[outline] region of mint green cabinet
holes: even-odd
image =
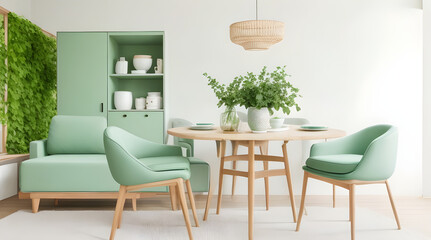
[[[108,117],[108,126],[116,126],[124,129],[136,135],[146,139],[154,142],[163,143],[163,123],[164,121],[163,116],[163,112],[137,112],[129,111],[131,112],[124,111],[126,112],[109,112]]]
[[[57,48],[58,56],[57,63],[58,69],[57,94],[57,102],[58,114],[63,115],[107,116],[107,77],[108,73],[107,58],[107,44],[108,34],[101,32],[59,32],[57,38],[58,43]]]
[[[142,31],[138,32],[59,32],[57,36],[58,65],[57,94],[57,106],[59,115],[103,116],[107,118],[108,125],[120,127],[134,134],[154,142],[163,143],[164,137],[164,110],[119,111],[115,110],[114,97],[115,91],[130,91],[133,95],[133,100],[138,97],[146,97],[148,92],[161,92],[163,99],[164,81],[164,74],[154,74],[154,67],[158,58],[164,59],[164,32],[154,31]],[[133,69],[133,55],[152,55],[153,64],[146,75],[130,74]],[[125,57],[128,62],[128,75],[115,75],[115,64],[120,57]]]

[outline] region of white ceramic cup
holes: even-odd
[[[115,91],[114,96],[114,104],[116,109],[119,110],[130,110],[132,109],[133,99],[132,92],[128,91]]]
[[[144,110],[145,108],[146,103],[146,99],[143,97],[139,98],[136,98],[135,101],[135,109],[138,110]]]

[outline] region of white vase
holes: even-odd
[[[128,63],[129,62],[125,61],[125,57],[120,57],[120,60],[116,62],[115,70],[116,74],[127,74],[128,64]]]
[[[132,92],[128,91],[115,91],[114,96],[114,104],[116,109],[119,110],[131,110],[132,108],[133,101]]]
[[[253,107],[249,107],[251,108],[248,108],[248,122],[249,126],[252,131],[266,131],[270,126],[269,122],[270,118],[270,116],[269,112],[267,108],[263,108],[259,109]]]

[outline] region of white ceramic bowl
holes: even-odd
[[[132,108],[133,101],[132,92],[128,91],[115,91],[114,96],[114,104],[116,109],[119,110],[131,110]]]
[[[271,128],[275,129],[280,128],[281,128],[284,122],[284,118],[271,118],[270,120],[270,124]]]
[[[133,64],[136,70],[142,70],[146,72],[151,68],[152,64],[152,58],[136,58],[136,56],[133,60]]]

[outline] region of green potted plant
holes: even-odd
[[[301,110],[295,100],[298,97],[302,97],[298,94],[299,89],[294,87],[286,78],[290,76],[286,72],[285,67],[278,67],[272,72],[268,72],[266,66],[262,69],[259,75],[249,72],[244,76],[239,76],[233,81],[241,86],[238,92],[239,105],[244,106],[248,111],[248,123],[252,131],[266,131],[269,127],[269,122],[270,114],[274,114],[274,110],[282,110],[286,115],[290,114],[290,108],[295,107],[297,111]]]
[[[206,73],[202,74],[208,79],[208,84],[213,90],[219,101],[217,105],[219,107],[226,106],[225,111],[221,114],[220,121],[220,126],[222,130],[227,131],[232,131],[237,130],[240,121],[237,113],[235,107],[240,103],[239,94],[239,85],[238,81],[232,81],[227,87],[225,84],[221,84],[214,78],[213,78]]]

